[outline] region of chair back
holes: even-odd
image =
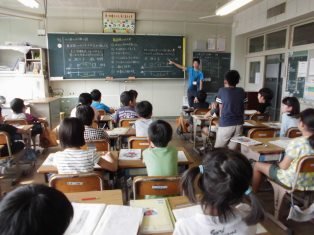
[[[195,115],[204,115],[211,109],[205,108],[201,108],[199,109],[195,109],[193,113]]]
[[[88,149],[89,146],[95,147],[97,152],[102,151],[110,151],[110,143],[107,142],[107,140],[94,140],[90,141],[86,141],[86,145],[82,147],[85,149]]]
[[[134,178],[133,183],[133,189],[134,199],[139,199],[143,198],[147,195],[156,196],[176,196],[181,195],[180,184],[180,177],[173,177],[153,176],[138,176]]]
[[[276,136],[276,130],[271,128],[253,128],[249,130],[248,135],[249,138],[272,138]]]
[[[314,155],[309,155],[302,157],[298,162],[297,168],[297,172],[304,173],[314,173]]]
[[[269,114],[260,114],[254,113],[256,114],[252,114],[249,119],[251,120],[260,121],[267,122],[271,119],[270,118]]]
[[[145,149],[149,147],[149,143],[147,137],[130,137],[128,140],[128,148],[131,149]]]
[[[121,119],[119,122],[119,126],[122,127],[131,127],[137,119]]]
[[[64,193],[80,192],[95,191],[102,191],[103,189],[103,180],[98,174],[94,173],[88,173],[88,174],[66,175],[59,175],[57,174],[53,176],[52,177],[49,181],[49,186],[54,188]]]
[[[289,138],[294,138],[302,136],[302,134],[300,130],[296,127],[291,127],[293,128],[289,128],[286,133],[286,136]]]
[[[0,145],[6,145],[8,149],[9,156],[12,156],[11,146],[10,141],[10,137],[8,133],[3,131],[1,131],[0,134]],[[4,157],[6,156],[2,156],[0,157]]]
[[[28,125],[28,124],[27,120],[23,119],[7,119],[3,122],[6,124],[13,125]]]

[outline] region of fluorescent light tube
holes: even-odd
[[[221,16],[227,15],[235,11],[245,5],[249,3],[254,0],[231,0],[231,1],[227,3],[218,9],[216,11],[216,15]]]
[[[39,8],[39,3],[35,0],[18,0],[20,3],[30,8]]]

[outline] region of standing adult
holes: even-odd
[[[187,93],[189,106],[192,107],[194,102],[198,102],[197,97],[197,92],[203,88],[203,81],[204,77],[203,73],[200,69],[200,62],[199,58],[193,58],[193,66],[186,67],[182,65],[176,63],[170,60],[169,61],[170,66],[172,64],[176,66],[176,67],[185,71],[188,73],[188,88]]]

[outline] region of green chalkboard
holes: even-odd
[[[220,88],[224,86],[224,76],[227,71],[230,70],[230,58],[231,54],[229,53],[215,52],[193,52],[193,57],[195,58],[199,58],[201,63],[201,68],[203,72],[205,78],[204,89],[205,91],[210,92],[216,93],[219,89]]]
[[[48,34],[48,42],[49,64],[50,77],[62,77],[66,79],[76,79],[103,78],[109,76],[116,78],[127,78],[131,76],[138,78],[184,78],[183,72],[168,64],[168,59],[176,61],[182,62],[184,50],[184,38],[180,36],[122,35],[90,34]]]

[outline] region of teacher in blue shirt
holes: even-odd
[[[193,103],[197,103],[198,102],[197,97],[197,92],[203,88],[203,82],[204,76],[201,70],[200,69],[200,62],[199,58],[193,58],[193,66],[185,67],[170,60],[169,59],[169,64],[173,64],[174,65],[178,68],[184,70],[182,71],[187,71],[188,75],[188,88],[187,93],[189,106],[193,108]]]

